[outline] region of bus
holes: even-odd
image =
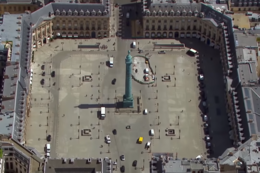
[[[189,49],[187,53],[189,55],[194,56],[198,54],[198,52],[194,49]]]

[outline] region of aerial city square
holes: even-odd
[[[8,0],[0,3],[0,33],[1,77],[0,142],[0,173],[159,173],[208,173],[233,172],[254,173],[260,171],[260,99],[259,70],[260,16],[260,0],[104,0]]]

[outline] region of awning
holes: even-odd
[[[226,41],[226,44],[229,45],[229,41]]]
[[[70,38],[73,36],[70,34],[67,36]]]
[[[190,37],[191,35],[190,34],[186,34],[186,37]]]
[[[230,61],[227,62],[229,63],[227,64],[232,65],[232,62]]]
[[[243,132],[243,128],[241,127],[238,128],[240,132]]]
[[[242,119],[237,117],[237,121],[242,121]]]
[[[200,34],[196,34],[198,35],[195,37],[200,38],[201,37]]]
[[[231,122],[231,118],[229,116],[228,121]]]
[[[195,32],[193,35],[192,33],[192,37],[196,37],[197,35]]]
[[[205,41],[205,38],[201,37],[201,41]]]
[[[66,35],[62,34],[62,37],[68,37]]]
[[[156,35],[153,33],[150,35],[153,37]]]
[[[157,36],[160,37],[161,35],[161,33],[157,33]]]
[[[171,33],[169,33],[169,36],[172,37],[174,35]]]
[[[72,37],[78,38],[78,34],[74,34],[74,36]]]
[[[59,33],[55,34],[58,36],[61,36],[61,34]]]
[[[185,34],[180,34],[180,37],[185,37]]]
[[[233,65],[231,65],[230,64],[229,69],[232,69],[233,67]]]
[[[163,33],[163,36],[166,37],[167,35],[167,33]]]
[[[211,42],[210,45],[212,47],[214,47],[215,44]]]

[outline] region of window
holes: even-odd
[[[155,20],[152,20],[152,23],[155,23]]]
[[[149,23],[149,20],[146,20],[147,23]]]
[[[167,23],[167,20],[164,20],[164,23]]]
[[[161,20],[158,20],[158,23],[161,23]]]

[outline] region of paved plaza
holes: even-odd
[[[67,158],[110,157],[126,167],[126,172],[141,172],[143,167],[148,171],[151,152],[173,152],[176,158],[194,158],[199,155],[205,155],[206,153],[202,123],[198,107],[200,103],[197,75],[197,66],[196,59],[187,55],[185,50],[170,50],[163,54],[158,54],[158,50],[153,50],[152,42],[163,43],[178,42],[171,40],[138,40],[137,49],[131,51],[132,56],[138,55],[138,48],[145,50],[141,55],[148,55],[151,66],[156,74],[156,83],[149,85],[141,85],[133,80],[133,96],[141,98],[142,109],[147,108],[149,112],[147,116],[140,113],[117,113],[115,103],[117,97],[123,96],[125,83],[125,57],[133,40],[124,40],[113,38],[100,40],[56,40],[50,44],[38,49],[35,53],[33,68],[34,73],[31,94],[31,112],[27,122],[26,145],[34,147],[43,154],[47,135],[52,135],[51,148],[51,157]],[[105,50],[76,49],[78,45],[94,44],[98,42],[109,47]],[[98,120],[98,113],[102,105],[106,107],[106,120]],[[107,67],[106,63],[110,56],[114,56],[114,68]],[[82,129],[91,129],[91,136],[81,136]],[[89,82],[82,82],[82,76],[91,75],[93,80]],[[175,136],[166,136],[166,129],[175,129]],[[104,139],[105,135],[111,135],[111,144],[107,145]],[[138,137],[143,137],[145,141],[141,144],[136,144]],[[162,82],[162,76],[170,76],[170,81]],[[154,129],[156,136],[149,136],[149,129]],[[150,140],[152,144],[150,149],[145,149],[145,145]],[[138,161],[136,170],[131,164],[134,160]],[[125,154],[126,161],[120,161],[119,156]],[[41,78],[45,80],[44,86],[40,84]],[[50,75],[53,70],[56,74],[55,78]],[[111,82],[114,78],[117,80],[114,86]],[[117,129],[117,134],[113,135],[112,130]],[[46,72],[45,76],[41,75],[42,71]],[[125,129],[130,125],[132,129]],[[44,70],[40,68],[45,65]]]

